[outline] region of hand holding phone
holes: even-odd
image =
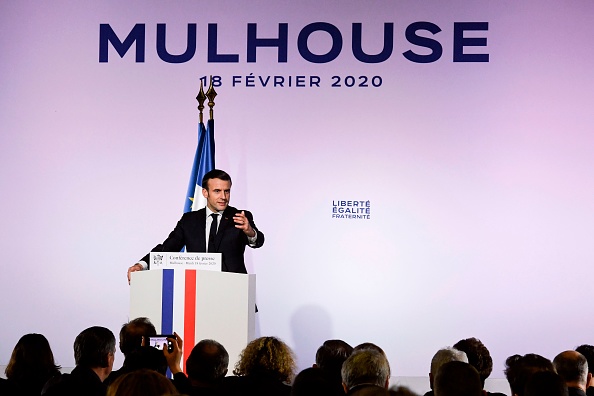
[[[149,346],[153,347],[159,350],[163,350],[163,346],[166,345],[166,349],[170,354],[173,350],[173,344],[171,340],[171,339],[175,340],[175,335],[157,335],[155,336],[151,336],[148,338],[149,342]]]
[[[182,371],[181,368],[181,362],[183,347],[183,341],[180,336],[175,333],[168,340],[171,345],[171,350],[168,349],[163,352],[167,361],[170,370],[172,374],[175,374]]]

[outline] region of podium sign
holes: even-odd
[[[222,268],[222,257],[221,253],[202,253],[180,252],[150,252],[149,269],[196,269],[201,270],[216,271],[220,272]]]
[[[196,343],[203,339],[213,339],[221,343],[228,351],[230,358],[230,367],[233,367],[240,353],[255,336],[255,296],[256,276],[252,274],[245,274],[187,269],[155,269],[147,271],[139,271],[131,273],[130,296],[130,319],[141,317],[148,317],[154,325],[158,334],[172,334],[176,331],[184,340],[183,364]]]

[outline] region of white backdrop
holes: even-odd
[[[494,377],[500,377],[506,356],[534,352],[552,358],[561,351],[593,341],[585,289],[594,255],[590,242],[594,234],[593,165],[594,88],[592,43],[594,2],[586,1],[397,1],[219,1],[39,2],[0,2],[0,139],[2,150],[0,159],[2,278],[0,364],[5,364],[17,339],[28,331],[47,335],[60,365],[73,366],[72,341],[83,328],[102,324],[116,333],[128,317],[126,269],[169,233],[181,214],[196,141],[198,78],[211,75],[222,77],[215,106],[217,167],[227,170],[234,179],[231,204],[251,210],[266,239],[264,248],[247,253],[249,271],[257,274],[260,334],[280,336],[296,350],[301,368],[312,364],[316,348],[327,338],[341,338],[354,345],[364,341],[376,342],[388,352],[395,376],[426,375],[432,355],[439,348],[470,336],[481,338],[494,355]],[[320,65],[303,59],[297,48],[299,31],[315,21],[335,25],[344,40],[339,57]],[[135,62],[135,45],[121,58],[109,43],[108,62],[99,62],[99,25],[108,23],[122,42],[136,24],[146,25],[145,62]],[[394,51],[388,60],[373,65],[356,60],[351,49],[352,23],[363,23],[363,49],[371,55],[382,50],[384,23],[394,23]],[[454,24],[461,22],[488,22],[488,30],[463,33],[466,38],[486,38],[486,45],[465,47],[465,53],[489,54],[489,62],[454,62]],[[416,32],[443,47],[443,55],[431,63],[412,63],[401,54],[408,50],[427,56],[433,51],[406,40],[407,25],[425,21],[440,27],[440,33]],[[279,24],[288,23],[287,62],[279,63],[275,48],[258,48],[256,62],[247,62],[247,25],[255,22],[259,39],[278,37]],[[178,64],[166,63],[157,56],[155,40],[158,23],[167,24],[166,50],[175,55],[185,51],[187,24],[197,23],[197,52],[190,61]],[[369,219],[332,219],[333,202],[369,200]],[[321,87],[263,87],[258,76],[319,76]],[[238,63],[208,62],[207,24],[218,25],[218,54],[239,54]],[[332,43],[327,32],[312,33],[307,46],[316,55],[327,53]],[[380,87],[345,87],[346,76],[382,77]],[[339,75],[343,87],[330,87]],[[257,83],[245,86],[252,72]],[[234,87],[233,76],[242,77]]]

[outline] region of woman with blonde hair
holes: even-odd
[[[227,377],[222,383],[230,396],[251,395],[257,395],[264,396],[273,395],[277,396],[290,395],[291,389],[290,384],[294,376],[296,365],[293,351],[282,341],[275,337],[261,337],[249,343],[241,354],[233,372],[236,377]]]

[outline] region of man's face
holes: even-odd
[[[231,183],[217,178],[208,180],[206,188],[202,189],[203,196],[207,199],[207,207],[214,212],[224,211],[227,207],[229,203]]]

